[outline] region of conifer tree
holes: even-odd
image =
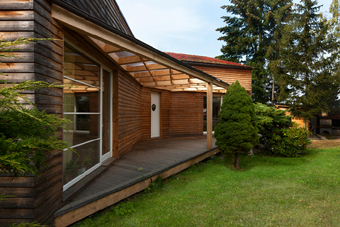
[[[252,1],[244,0],[231,0],[231,5],[225,5],[221,7],[233,15],[221,17],[227,25],[216,30],[223,34],[219,39],[227,43],[221,48],[222,55],[217,57],[221,59],[244,63],[253,67],[252,75],[253,87],[253,96],[254,101],[264,103],[270,100],[271,86],[271,80],[273,83],[274,72],[267,68],[268,61],[278,58],[275,49],[277,40],[280,38],[280,33],[278,32],[285,20],[291,13],[292,0],[256,0]],[[270,53],[267,53],[271,45]]]
[[[282,72],[278,74],[278,83],[280,87],[279,99],[289,105],[293,115],[307,120],[312,118],[321,111],[329,111],[329,106],[335,101],[336,97],[334,93],[339,94],[340,76],[338,71],[339,49],[339,42],[335,34],[335,30],[334,25],[331,21],[327,21],[319,12],[320,8],[315,0],[303,0],[301,3],[296,5],[296,15],[289,25],[285,27],[284,36],[280,44],[281,48],[280,53],[281,59],[278,65]]]
[[[0,173],[8,173],[14,177],[31,174],[39,175],[44,169],[42,168],[47,166],[45,161],[52,155],[48,153],[54,150],[62,150],[68,148],[68,145],[57,137],[56,129],[63,127],[63,124],[70,123],[69,121],[37,109],[33,103],[31,103],[25,95],[21,93],[22,91],[33,90],[44,88],[60,88],[62,86],[41,81],[23,81],[19,83],[10,84],[6,81],[1,80],[0,83]],[[20,38],[14,41],[10,41],[0,40],[0,65],[3,58],[16,58],[12,51],[18,51],[19,49],[13,47],[20,45],[31,44],[39,41],[54,40],[52,39]],[[0,194],[0,201],[6,196]],[[24,102],[32,106],[28,109]]]
[[[219,116],[220,120],[219,124],[215,128],[216,145],[221,149],[223,154],[227,156],[229,154],[234,155],[234,165],[237,170],[239,167],[239,154],[246,153],[259,141],[258,134],[258,129],[256,125],[255,105],[253,103],[251,98],[240,84],[237,80],[228,89],[222,104],[221,111]]]

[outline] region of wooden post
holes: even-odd
[[[207,83],[207,119],[207,149],[211,149],[212,147],[212,118],[213,100],[212,83],[210,82],[211,83]]]

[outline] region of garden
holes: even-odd
[[[300,157],[289,158],[262,154],[256,154],[250,157],[246,155],[240,156],[240,170],[235,170],[230,159],[226,160],[221,156],[216,156],[192,167],[187,170],[160,183],[154,183],[151,188],[99,213],[93,215],[74,226],[337,226],[340,222],[340,206],[339,199],[340,193],[338,189],[340,185],[340,150],[339,143],[326,141],[314,141],[305,154]]]
[[[338,188],[340,184],[340,141],[316,141],[312,143],[308,138],[310,134],[306,128],[299,128],[290,121],[290,117],[283,111],[261,104],[254,105],[244,89],[236,82],[230,86],[225,97],[220,114],[220,122],[215,130],[215,134],[221,153],[191,167],[183,172],[163,181],[159,178],[148,187],[145,191],[127,199],[74,225],[77,226],[336,226],[340,221],[340,205],[338,201],[340,194]],[[261,149],[253,147],[260,144]]]

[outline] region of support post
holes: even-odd
[[[213,113],[212,115],[213,105],[213,96],[212,87],[212,83],[210,82],[211,83],[207,83],[207,119],[207,149],[211,149],[212,147],[212,121]]]

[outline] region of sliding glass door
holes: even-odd
[[[68,188],[101,165],[101,163],[111,156],[112,151],[111,140],[112,123],[111,110],[112,97],[111,84],[111,73],[108,69],[104,69],[101,65],[84,54],[67,44],[65,44],[64,59],[64,118],[70,120],[70,123],[66,124],[63,133],[63,140],[68,143],[73,150],[65,150],[63,154],[63,177],[64,191]]]

